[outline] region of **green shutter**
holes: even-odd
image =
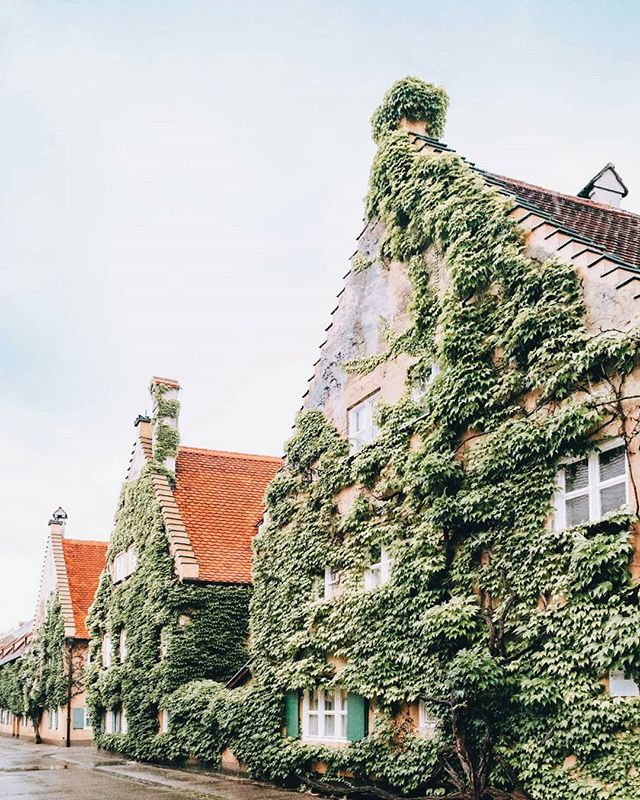
[[[73,708],[73,729],[84,729],[85,712],[85,708]]]
[[[300,735],[299,712],[299,695],[297,691],[290,691],[285,694],[285,727],[287,736],[296,738]]]
[[[347,741],[357,741],[365,737],[368,731],[368,704],[365,698],[357,694],[349,693],[347,697]]]

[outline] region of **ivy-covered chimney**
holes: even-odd
[[[154,462],[173,474],[175,470],[179,443],[179,432],[178,423],[180,404],[178,398],[180,386],[177,380],[155,377],[151,380],[150,391],[153,403],[152,426],[152,452]]]

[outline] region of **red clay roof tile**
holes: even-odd
[[[267,486],[282,464],[282,459],[275,457],[226,452],[187,447],[180,447],[177,458],[174,496],[199,566],[199,580],[226,583],[251,583],[252,553],[251,543],[264,510],[264,495]]]
[[[76,632],[76,637],[82,639],[89,639],[90,635],[86,627],[86,619],[89,607],[93,601],[101,573],[105,565],[108,542],[67,539],[63,538],[62,542],[66,569],[72,602]]]

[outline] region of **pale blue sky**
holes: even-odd
[[[640,211],[639,3],[630,2],[348,2],[153,2],[0,0],[0,361],[3,379],[0,391],[3,523],[0,538],[0,630],[33,613],[49,513],[61,503],[69,513],[68,535],[106,539],[134,435],[133,418],[149,407],[145,388],[152,373],[175,377],[183,383],[181,426],[184,444],[280,454],[302,395],[361,225],[363,197],[373,150],[367,121],[385,89],[397,78],[412,73],[447,87],[452,100],[445,140],[484,168],[573,193],[608,161],[614,162],[631,190],[625,207]]]

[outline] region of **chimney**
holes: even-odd
[[[180,386],[177,380],[155,377],[151,381],[150,390],[153,403],[153,412],[151,422],[153,460],[171,473],[175,473],[176,460],[179,442],[179,434],[178,423],[180,404],[177,398]],[[145,420],[139,424],[147,424]]]
[[[604,168],[586,184],[577,196],[589,199],[595,202],[619,208],[621,199],[627,196],[628,190],[612,163],[607,163]]]
[[[51,533],[59,534],[60,536],[64,537],[66,522],[68,516],[62,507],[58,507],[57,511],[54,511],[51,518],[48,523],[51,528]]]

